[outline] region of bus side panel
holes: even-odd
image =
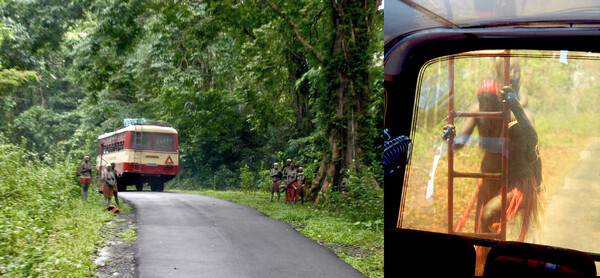
[[[126,131],[125,140],[124,149],[132,149],[133,135],[134,132],[132,131]]]
[[[178,134],[174,134],[174,150],[177,151],[178,151]]]
[[[178,166],[176,165],[171,166],[167,165],[163,165],[151,166],[143,164],[136,168],[135,163],[123,163],[122,168],[124,172],[133,173],[145,174],[154,175],[172,175],[174,176],[178,174]],[[141,171],[136,171],[137,168]]]

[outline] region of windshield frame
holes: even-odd
[[[386,108],[384,112],[384,127],[396,135],[410,135],[415,128],[413,119],[419,74],[425,64],[434,59],[465,52],[498,49],[559,50],[593,52],[600,52],[600,31],[597,27],[591,26],[567,27],[512,27],[506,26],[494,28],[454,29],[442,29],[428,30],[410,34],[386,46],[384,64],[384,83],[386,98]],[[394,174],[385,176],[385,227],[387,231],[397,228],[399,211],[405,182],[405,168],[403,167]],[[498,241],[493,240],[473,238],[469,238],[474,245],[491,246]],[[600,261],[600,254],[587,252],[595,261]]]

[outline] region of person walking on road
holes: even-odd
[[[82,201],[87,201],[88,197],[88,192],[89,186],[91,182],[92,170],[93,167],[89,161],[89,155],[84,155],[84,160],[77,169],[77,173],[79,176],[81,191],[81,195]]]

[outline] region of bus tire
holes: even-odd
[[[143,189],[143,185],[142,183],[138,183],[134,186],[136,186],[137,191],[142,191]]]
[[[122,184],[124,185],[119,184],[118,187],[118,191],[121,192],[125,192],[127,189],[127,185]]]

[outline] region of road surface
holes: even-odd
[[[118,195],[135,207],[138,227],[136,247],[137,275],[142,278],[153,277],[364,277],[361,273],[339,259],[333,252],[300,234],[287,224],[272,219],[256,210],[212,197],[175,193],[141,192],[122,192]]]
[[[542,244],[567,248],[596,253],[600,253],[600,139],[592,142],[581,152],[579,160],[564,181],[561,187],[549,197],[546,206],[546,225],[542,238]]]

